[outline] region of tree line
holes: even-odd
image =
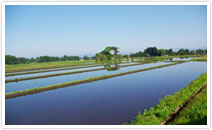
[[[181,55],[205,55],[207,54],[207,50],[206,49],[202,50],[203,49],[191,50],[191,51],[188,49],[181,49],[176,52],[175,52],[171,49],[158,49],[155,47],[149,47],[147,48],[143,51],[144,52],[140,51],[135,53],[131,53],[130,56],[131,57],[146,57],[161,56],[166,56]],[[127,55],[123,56],[126,57],[126,56]]]
[[[10,55],[6,55],[5,58],[5,64],[9,65],[14,64],[28,64],[34,62],[40,63],[45,62],[61,61],[69,61],[76,60],[80,60],[80,57],[78,56],[69,56],[65,55],[62,57],[45,56],[41,56],[36,58],[31,58],[17,57]],[[88,59],[90,59],[86,56],[85,56],[82,58]]]
[[[134,53],[129,54],[131,55],[125,54],[126,55],[119,54],[118,47],[111,46],[107,47],[102,51],[99,54],[98,52],[94,58],[96,59],[96,61],[112,60],[110,59],[118,60],[116,59],[120,60],[121,58],[125,58],[127,59],[132,58],[133,61],[133,58],[142,57],[149,57],[162,56],[166,56],[183,55],[205,55],[207,54],[207,50],[206,49],[204,50],[201,49],[193,50],[190,51],[189,49],[181,49],[176,52],[175,52],[171,49],[157,49],[157,47],[150,47],[146,48],[143,52],[141,51]],[[114,54],[111,54],[111,52],[112,50]]]
[[[155,47],[149,47],[144,50],[145,51],[141,51],[134,53],[123,55],[119,53],[118,47],[113,46],[109,46],[104,49],[104,50],[99,53],[98,53],[93,57],[89,57],[85,55],[85,56],[81,58],[78,56],[69,56],[65,55],[61,57],[46,56],[42,56],[35,58],[31,58],[17,57],[10,55],[6,55],[5,58],[5,62],[7,65],[16,64],[27,64],[35,62],[40,63],[45,62],[62,61],[66,61],[79,60],[81,59],[86,60],[94,59],[97,61],[112,60],[120,60],[123,58],[129,59],[130,58],[145,57],[164,56],[184,55],[206,55],[208,50],[204,49],[191,50],[187,49],[181,49],[176,52],[175,52],[171,49],[158,49]]]

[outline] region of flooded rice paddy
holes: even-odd
[[[36,125],[78,125],[120,125],[136,117],[138,113],[143,111],[159,103],[160,98],[178,91],[183,88],[193,80],[194,80],[201,74],[206,72],[206,62],[188,62],[184,63],[157,69],[121,76],[89,83],[86,83],[59,89],[47,91],[35,94],[8,99],[6,101],[6,124],[19,125],[23,124]],[[157,63],[151,63],[142,65],[119,68],[117,71],[109,71],[105,70],[68,75],[39,79],[9,83],[6,84],[6,93],[14,91],[60,83],[84,79],[92,77],[123,72],[155,66],[169,64],[166,62],[161,62]]]

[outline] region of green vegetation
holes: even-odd
[[[24,72],[15,73],[11,73],[4,75],[7,77],[8,76],[23,75],[37,73],[49,72],[54,71],[69,70],[78,69],[83,68],[87,68],[94,67],[103,66],[98,64],[94,64],[92,65],[86,66],[88,65],[84,66],[86,65],[82,66],[71,67],[63,68],[59,68],[48,70],[49,69],[45,70],[47,69],[39,70],[32,71],[26,72],[28,71]]]
[[[149,63],[151,62],[145,62],[143,63],[133,64],[118,66],[120,65],[115,64],[115,67],[110,67],[110,65],[107,66],[107,65],[103,68],[91,69],[87,70],[73,71],[69,72],[59,73],[44,75],[34,76],[21,78],[17,78],[6,80],[5,81],[6,83],[11,82],[16,82],[26,80],[28,80],[42,78],[52,77],[56,76],[65,75],[74,74],[87,72],[96,71],[103,70],[105,69],[109,71],[114,71],[118,69],[120,67],[124,67],[133,66],[145,64]],[[27,74],[31,73],[29,74],[34,73],[38,73],[42,71],[37,72],[37,71],[34,72],[27,72],[23,73],[9,74],[6,76],[10,75],[8,76],[14,75],[12,76],[17,75]],[[54,70],[49,70],[52,71],[56,71]],[[64,69],[67,70],[69,69]],[[87,66],[86,68],[88,68]],[[49,72],[48,70],[47,72]]]
[[[202,57],[195,59],[190,60],[192,61],[207,61],[207,56],[202,56]]]
[[[117,50],[120,48],[113,46],[109,46],[107,47],[102,51],[99,53],[97,53],[95,57],[96,61],[103,61],[112,60],[112,58],[116,60],[118,57],[120,61],[121,60],[121,56],[119,55],[118,54],[119,51]],[[112,56],[111,51],[114,51],[114,53]]]
[[[21,71],[34,70],[46,69],[53,68],[64,67],[71,66],[69,67],[73,66],[84,65],[89,65],[94,63],[96,61],[92,60],[88,60],[84,61],[63,61],[51,62],[39,63],[23,64],[10,65],[6,65],[6,72],[17,72]]]
[[[157,105],[153,107],[152,107],[148,110],[145,109],[142,115],[139,111],[139,113],[135,120],[132,120],[130,124],[133,125],[157,125],[168,118],[171,113],[175,111],[177,107],[178,107],[183,103],[194,93],[202,86],[207,82],[207,73],[203,74],[197,79],[193,81],[188,85],[184,88],[177,92],[172,95],[170,95],[166,96],[163,100],[160,100],[160,103]]]
[[[9,72],[15,72],[31,70],[37,70],[51,68],[64,67],[74,65],[82,65],[89,64],[89,62],[106,62],[117,61],[117,59],[120,63],[125,58],[128,62],[131,57],[131,61],[133,62],[135,58],[140,58],[138,59],[147,58],[153,58],[161,56],[162,57],[166,56],[167,57],[163,59],[166,59],[171,56],[177,56],[175,57],[182,56],[183,57],[187,55],[188,57],[195,56],[205,55],[207,54],[207,50],[200,50],[202,49],[197,50],[193,50],[189,51],[188,49],[180,49],[179,51],[175,52],[174,53],[172,49],[158,49],[155,47],[150,47],[146,48],[143,52],[140,51],[135,53],[131,53],[130,55],[127,54],[123,56],[123,55],[119,53],[118,47],[113,46],[109,46],[99,53],[96,54],[96,56],[92,57],[85,56],[81,58],[82,61],[78,61],[81,60],[79,56],[69,56],[63,55],[65,56],[61,57],[41,56],[34,59],[34,58],[29,59],[29,58],[10,56],[12,55],[6,55],[5,57],[6,69],[6,73]],[[113,54],[111,52],[112,50]],[[164,58],[159,58],[162,59]]]
[[[58,67],[54,69],[48,70],[50,68],[39,70],[29,71],[23,72],[25,71],[16,73],[15,72],[13,73],[9,73],[5,75],[6,77],[9,76],[23,75],[27,74],[40,73],[47,72],[63,70],[70,70],[74,69],[87,68],[94,67],[103,66],[103,63],[104,63],[104,66],[107,66],[108,63],[108,65],[112,64],[116,64],[114,65],[119,64],[124,64],[126,63],[118,62],[120,63],[115,62],[115,63],[112,62],[102,62],[102,64],[85,64],[80,66],[76,65],[74,67],[74,65],[66,67],[67,68],[60,68]],[[140,64],[148,63],[152,63],[150,62],[143,62],[141,63]]]
[[[10,55],[6,55],[5,58],[5,64],[18,64],[18,59],[14,56]]]
[[[45,56],[41,56],[36,59],[39,63],[43,62],[47,62],[60,61],[67,61],[80,60],[80,57],[78,56],[68,56],[64,55],[64,56],[60,58],[61,57],[55,57]]]
[[[181,49],[176,52],[172,52],[174,51],[171,49],[158,49],[155,47],[148,47],[148,48],[143,51],[144,52],[140,51],[135,53],[130,54],[131,59],[132,58],[141,57],[148,57],[163,56],[177,56],[192,55],[205,55],[207,54],[207,50],[206,49],[204,50],[200,49],[196,50],[191,50],[191,51],[187,49]]]
[[[9,55],[6,55],[5,58],[5,64],[9,65],[18,64],[27,64],[35,62],[41,63],[42,62],[47,62],[62,61],[67,61],[80,60],[80,57],[78,56],[68,56],[64,55],[63,57],[58,57],[46,56],[42,56],[35,58],[37,59],[31,58],[17,57]]]
[[[175,119],[168,125],[207,125],[207,87],[204,87],[200,93],[192,99],[190,103],[181,111],[179,115],[177,115]]]
[[[179,63],[175,63],[163,65],[156,66],[143,69],[128,71],[129,72],[124,72],[116,74],[106,75],[102,76],[92,77],[87,79],[75,81],[69,82],[58,84],[51,85],[43,87],[34,88],[25,90],[17,91],[16,91],[9,93],[6,94],[6,98],[10,98],[26,95],[40,92],[49,90],[56,89],[64,87],[66,87],[79,84],[91,82],[101,80],[110,78],[120,76],[134,73],[139,72],[155,69],[174,65],[181,63],[183,62],[177,62]]]
[[[170,60],[168,59],[172,60],[172,58],[182,58],[195,57],[199,57],[202,55],[183,55],[181,56],[161,56],[149,57],[137,58],[133,59],[138,61],[135,62],[141,62],[146,61],[147,62],[152,61],[156,62],[159,61]],[[174,59],[173,61],[175,62]]]

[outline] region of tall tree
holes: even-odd
[[[18,64],[18,59],[14,56],[10,55],[6,55],[5,58],[5,64],[11,65],[12,64]]]
[[[150,55],[151,56],[157,56],[157,48],[155,47],[148,47],[144,52]]]

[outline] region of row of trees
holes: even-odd
[[[145,57],[152,56],[150,57],[157,56],[163,56],[167,55],[165,56],[180,55],[205,55],[207,54],[207,50],[206,49],[204,50],[200,49],[196,50],[191,50],[191,51],[187,49],[181,49],[176,52],[175,52],[171,49],[158,49],[155,47],[149,47],[142,52],[140,51],[135,53],[131,53],[130,56],[131,57]],[[126,57],[129,55],[124,55],[124,57]]]
[[[207,54],[207,50],[206,49],[204,50],[201,49],[195,50],[181,49],[176,52],[175,52],[171,49],[158,49],[155,47],[150,47],[146,48],[143,52],[141,51],[135,53],[131,53],[129,56],[128,54],[124,55],[119,54],[119,48],[114,46],[109,46],[104,49],[104,50],[99,53],[98,53],[93,57],[83,56],[85,57],[81,58],[85,60],[96,59],[96,61],[112,60],[112,59],[116,60],[120,60],[123,58],[130,59],[128,58],[141,57],[146,57],[163,56],[182,55],[205,55]],[[10,65],[11,64],[25,64],[35,62],[40,62],[38,63],[44,62],[61,61],[65,61],[80,60],[80,57],[78,56],[69,56],[65,55],[62,57],[61,57],[41,56],[34,59],[35,58],[29,58],[10,56],[12,55],[6,55],[5,60],[6,64]]]
[[[171,49],[158,49],[155,47],[150,47],[146,48],[143,52],[141,51],[135,53],[131,53],[129,56],[128,54],[121,56],[123,55],[119,54],[118,47],[111,46],[107,47],[102,51],[99,54],[98,52],[94,58],[98,61],[109,60],[114,59],[114,60],[123,58],[123,57],[127,59],[137,57],[148,57],[161,56],[165,56],[182,55],[205,55],[207,54],[207,50],[206,49],[204,50],[200,49],[196,50],[191,50],[191,51],[187,49],[181,49],[176,52],[175,52]],[[111,51],[113,51],[113,54],[111,54]]]
[[[69,61],[76,60],[80,60],[80,57],[78,56],[69,56],[65,55],[62,57],[55,57],[45,56],[41,56],[37,58],[37,62],[42,63],[40,62],[45,62],[60,61]]]
[[[80,60],[80,57],[78,56],[68,56],[64,55],[63,57],[59,57],[45,56],[41,56],[34,59],[35,58],[27,58],[21,57],[17,57],[10,55],[6,55],[5,58],[5,63],[9,65],[14,64],[26,64],[34,62],[43,63],[41,62],[46,62],[61,61],[69,61],[76,60]],[[86,60],[90,59],[89,57],[85,56],[82,58]]]
[[[35,61],[35,59],[34,58],[28,59],[30,58],[19,57],[21,58],[10,55],[6,55],[5,58],[5,63],[9,65],[14,64],[25,64],[30,63]]]

